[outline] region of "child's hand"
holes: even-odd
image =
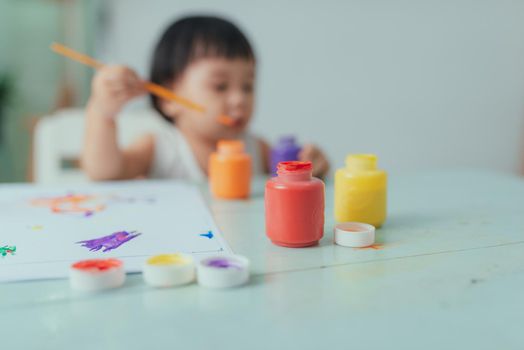
[[[299,161],[311,161],[313,166],[313,176],[317,177],[322,178],[328,173],[330,167],[329,162],[323,152],[316,146],[312,144],[305,144],[299,154]]]
[[[145,94],[145,89],[143,83],[135,72],[127,66],[105,66],[98,70],[92,81],[92,92],[89,104],[90,108],[94,108],[97,114],[111,118],[115,117],[125,104],[135,97]]]

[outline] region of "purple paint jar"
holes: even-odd
[[[270,169],[272,176],[276,176],[277,167],[278,163],[284,161],[294,161],[298,160],[298,156],[301,149],[297,143],[295,137],[291,136],[285,136],[280,138],[278,142],[275,146],[271,151],[270,158]]]

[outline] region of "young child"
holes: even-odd
[[[151,81],[170,89],[176,94],[206,107],[205,115],[177,103],[151,96],[153,106],[167,122],[164,130],[153,134],[146,134],[124,150],[118,146],[115,119],[124,105],[131,100],[145,94],[143,83],[134,71],[124,66],[106,66],[98,71],[93,79],[91,95],[87,105],[85,143],[82,158],[82,166],[92,180],[134,179],[139,177],[156,178],[176,178],[202,182],[206,178],[209,156],[215,150],[218,139],[239,139],[244,141],[247,152],[252,156],[254,174],[268,173],[269,146],[263,139],[256,137],[247,131],[253,113],[255,98],[254,94],[256,61],[252,47],[241,31],[233,24],[221,18],[197,16],[180,19],[171,25],[162,36],[155,49],[151,69]],[[313,145],[305,145],[300,155],[300,160],[313,162],[315,176],[323,176],[329,171],[329,164],[322,151]],[[222,125],[217,120],[218,115],[227,115],[235,121],[231,126]]]

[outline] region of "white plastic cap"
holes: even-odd
[[[338,245],[349,247],[365,247],[373,245],[375,241],[375,227],[371,225],[363,223],[355,222],[344,222],[336,225],[334,230],[335,242]]]
[[[112,288],[120,287],[124,284],[126,275],[123,264],[120,260],[114,259],[92,259],[78,262],[70,266],[70,284],[73,289],[88,292],[94,292]]]
[[[193,257],[187,254],[177,253],[175,254],[167,254],[157,255],[150,258],[144,263],[143,270],[143,278],[146,283],[154,287],[170,287],[182,285],[190,283],[195,279],[195,267]]]
[[[235,255],[222,255],[218,256],[206,258],[200,261],[197,266],[197,277],[199,285],[210,288],[228,288],[238,286],[246,283],[249,279],[249,260],[243,256]]]

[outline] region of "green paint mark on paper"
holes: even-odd
[[[4,257],[8,255],[14,255],[16,251],[16,246],[10,246],[6,245],[2,247],[0,247],[0,254],[3,258]]]

